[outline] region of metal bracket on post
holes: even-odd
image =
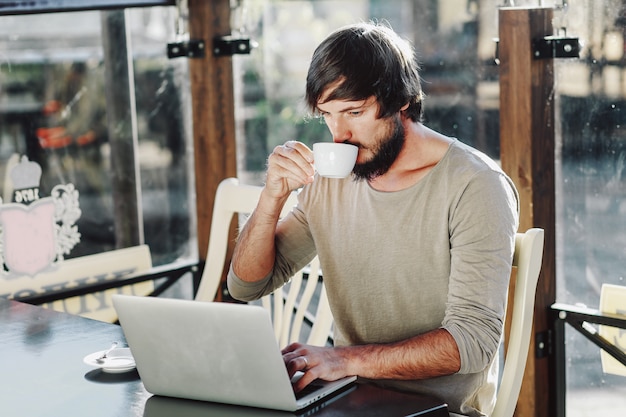
[[[548,36],[543,38],[533,40],[532,43],[533,55],[534,59],[570,58],[579,58],[581,47],[578,37],[571,37]]]
[[[535,334],[535,358],[543,358],[547,357],[551,354],[552,348],[552,334],[550,330],[548,330],[543,332],[539,332]]]
[[[213,56],[231,56],[237,54],[250,54],[252,48],[257,45],[246,37],[235,37],[228,35],[230,36],[215,37],[213,40]]]
[[[205,56],[205,50],[206,48],[205,41],[201,39],[190,39],[182,41],[168,43],[167,48],[167,54],[170,59],[178,57],[201,58]]]

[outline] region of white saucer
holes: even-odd
[[[102,356],[105,351],[103,350],[87,355],[83,360],[85,364],[100,368],[105,372],[112,373],[120,373],[129,371],[135,368],[135,361],[129,348],[117,348],[108,353],[104,361],[100,363],[96,359]]]

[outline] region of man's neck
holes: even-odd
[[[405,120],[406,141],[397,159],[386,173],[369,181],[370,186],[379,191],[393,192],[408,188],[424,178],[444,156],[453,140],[452,139],[432,130],[421,124]]]

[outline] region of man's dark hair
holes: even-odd
[[[397,113],[404,105],[409,104],[406,114],[412,121],[422,121],[422,92],[419,68],[412,45],[387,26],[375,23],[359,23],[342,28],[329,35],[315,50],[307,76],[306,91],[306,104],[312,112],[316,112],[318,103],[326,88],[335,83],[339,84],[325,100],[363,100],[375,95],[380,107],[378,117],[383,118]]]

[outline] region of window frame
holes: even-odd
[[[136,7],[161,6],[171,6],[176,4],[176,0],[73,0],[13,0],[4,4],[0,4],[0,16],[5,15],[13,15],[37,13],[60,12],[76,11],[99,10]]]

